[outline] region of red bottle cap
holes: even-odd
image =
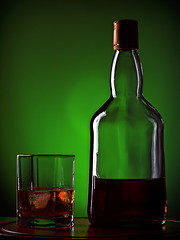
[[[114,45],[114,50],[121,49],[127,50],[138,49],[138,23],[136,20],[132,20],[124,19],[125,20],[120,20],[114,21],[114,40],[113,47]]]

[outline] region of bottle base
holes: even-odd
[[[91,224],[91,225],[98,226],[103,226],[120,227],[118,226],[125,227],[134,227],[136,228],[144,226],[154,227],[158,227],[158,226],[162,227],[165,224],[166,220],[167,219],[150,219],[138,217],[129,217],[121,219],[114,219],[112,220],[108,218],[108,219],[101,217],[94,219],[90,217],[89,216],[89,220]]]

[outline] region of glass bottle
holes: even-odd
[[[162,117],[158,112],[143,96],[143,76],[140,59],[137,52],[138,46],[138,23],[134,20],[119,20],[114,22],[114,47],[115,53],[112,63],[110,83],[111,89],[111,96],[99,110],[94,115],[91,120],[91,125],[90,169],[89,182],[88,213],[89,221],[93,224],[107,225],[128,224],[161,224],[165,223],[167,212],[165,173],[164,146],[164,126]]]

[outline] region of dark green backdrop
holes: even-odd
[[[109,81],[111,62],[113,55],[112,41],[113,25],[114,20],[124,18],[137,19],[139,24],[140,48],[139,52],[144,70],[144,95],[161,113],[165,121],[165,143],[168,209],[168,217],[173,218],[180,218],[179,204],[180,200],[179,188],[180,182],[179,169],[180,171],[179,152],[180,111],[179,107],[180,67],[179,59],[180,55],[180,33],[179,26],[180,22],[178,6],[174,0],[136,1],[106,0],[87,1],[59,0],[0,0],[0,7],[0,194],[0,216],[15,216],[16,182],[16,155],[21,153],[72,154],[76,154],[75,173],[75,216],[86,216],[88,189],[89,147],[89,127],[90,119],[94,112],[103,104],[110,94]]]

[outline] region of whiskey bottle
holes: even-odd
[[[143,96],[143,76],[141,64],[138,52],[138,22],[134,20],[119,20],[114,22],[114,49],[115,51],[111,69],[110,80],[111,96],[93,116],[90,124],[91,132],[90,161],[89,187],[88,208],[88,216],[89,220],[92,224],[103,225],[137,224],[164,224],[166,219],[167,211],[164,150],[164,125],[162,117],[159,113]]]

